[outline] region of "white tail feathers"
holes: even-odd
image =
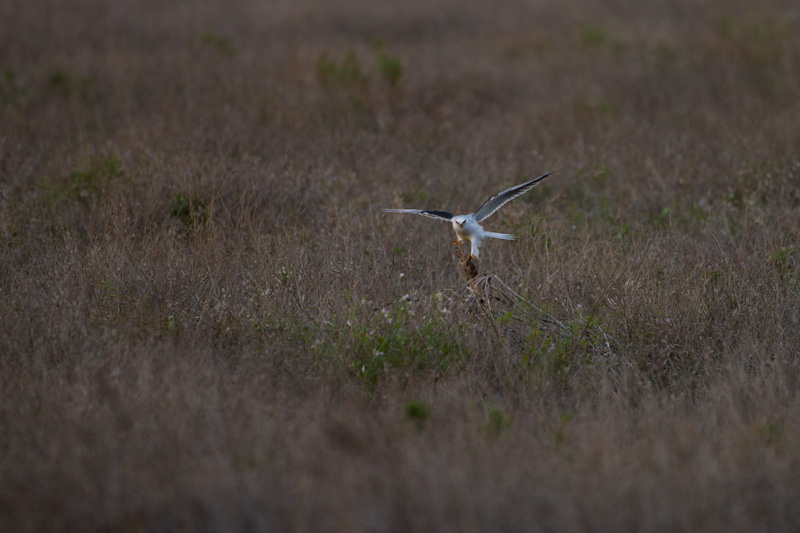
[[[515,240],[516,236],[512,234],[507,234],[491,232],[485,232],[485,236],[491,238],[506,240]]]

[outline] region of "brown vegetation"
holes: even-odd
[[[733,2],[435,2],[120,2],[34,0],[0,5],[0,490],[0,530],[60,529],[453,530],[704,530],[797,530],[800,525],[800,268],[800,18],[795,1]],[[481,276],[464,286],[449,225],[417,217],[383,217],[379,207],[470,208],[503,188],[553,169],[550,179],[485,222],[486,230],[517,233],[517,242],[488,241],[481,251]]]

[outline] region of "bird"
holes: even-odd
[[[475,212],[465,215],[457,215],[444,211],[409,209],[381,209],[382,212],[415,214],[432,218],[451,222],[457,238],[454,245],[459,246],[464,240],[471,242],[470,258],[478,260],[480,247],[486,238],[492,238],[506,240],[514,240],[516,235],[485,231],[480,223],[496,212],[507,203],[528,191],[538,184],[551,174],[549,172],[532,180],[510,188],[490,198],[479,207]]]

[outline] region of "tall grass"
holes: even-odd
[[[438,2],[421,5],[213,2],[194,7],[86,1],[72,6],[40,0],[0,8],[0,330],[0,529],[515,530],[796,530],[800,492],[800,361],[800,174],[800,20],[792,2],[696,2],[538,5]],[[447,223],[380,215],[381,206],[471,211],[491,194],[551,169],[549,180],[486,221],[488,230],[517,233],[517,242],[487,242],[481,258],[482,285],[464,285]]]

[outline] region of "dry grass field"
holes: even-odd
[[[5,0],[0,9],[0,530],[519,531],[797,531],[800,526],[800,11],[795,0],[492,2],[259,1],[207,2]],[[380,208],[426,208],[470,212],[493,193],[549,171],[554,175],[486,221],[487,230],[517,233],[516,242],[490,241],[483,246],[478,282],[465,284],[448,223],[382,212]]]

